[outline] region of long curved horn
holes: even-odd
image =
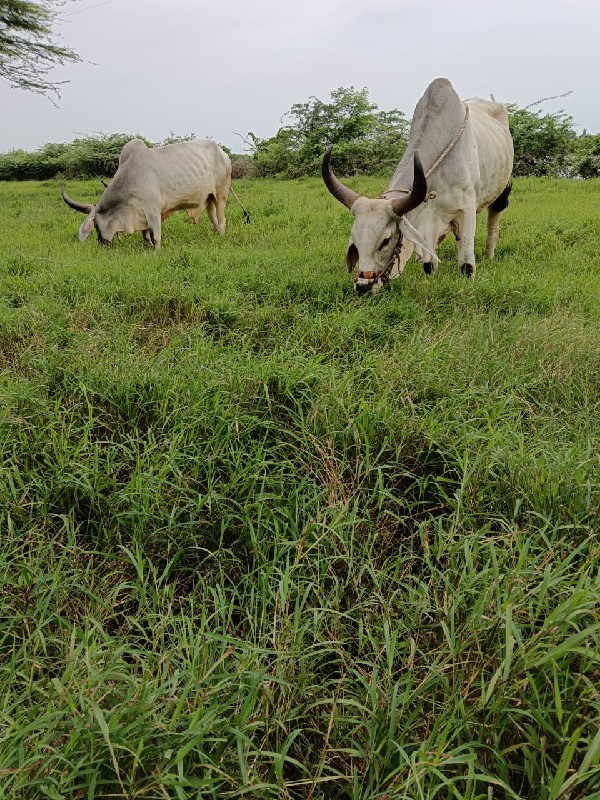
[[[361,195],[353,191],[340,182],[334,173],[330,165],[330,161],[333,145],[329,145],[326,150],[322,162],[322,177],[330,193],[338,200],[350,209],[353,204]]]
[[[393,213],[397,216],[401,216],[407,213],[422,203],[426,196],[427,192],[427,183],[420,157],[416,150],[414,153],[414,173],[413,186],[411,192],[407,196],[391,201]]]
[[[72,200],[66,193],[64,187],[61,187],[61,194],[64,201],[72,208],[83,213],[88,214],[91,212],[95,205],[91,204],[82,203]]]

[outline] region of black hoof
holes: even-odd
[[[460,269],[462,274],[466,277],[468,278],[472,278],[474,273],[474,267],[470,264],[466,263],[466,264],[461,265]]]
[[[424,273],[429,276],[433,273],[434,269],[434,264],[431,262],[425,262],[423,265]]]

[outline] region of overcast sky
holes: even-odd
[[[0,84],[0,152],[18,148],[32,150],[48,142],[68,142],[79,136],[102,133],[142,134],[155,143],[173,133],[211,137],[240,153],[246,148],[239,135],[252,131],[262,138],[273,136],[282,124],[281,119],[294,103],[306,102],[313,95],[326,102],[332,90],[341,87],[366,88],[380,111],[399,107],[410,119],[416,102],[432,78],[447,76],[463,98],[478,96],[525,105],[544,97],[572,91],[570,96],[542,104],[544,113],[563,109],[575,119],[578,132],[600,133],[600,0],[309,0],[75,0],[68,0],[62,8],[63,21],[57,29],[61,43],[74,49],[84,61],[55,70],[51,79],[65,82],[57,109],[48,99]]]

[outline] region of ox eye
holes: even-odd
[[[379,250],[384,249],[390,243],[391,239],[389,236],[385,238],[380,245]]]

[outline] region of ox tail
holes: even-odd
[[[492,203],[489,207],[489,211],[499,213],[503,211],[508,207],[509,201],[509,196],[512,189],[512,182],[510,182],[499,195]]]
[[[244,219],[245,224],[249,224],[251,222],[251,218],[249,213],[244,207],[241,201],[237,195],[232,187],[230,187],[230,191],[243,211]]]

